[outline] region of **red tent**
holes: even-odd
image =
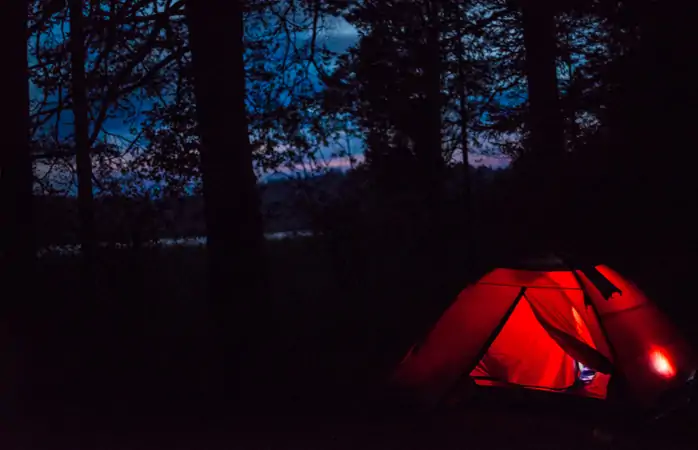
[[[445,399],[463,383],[502,387],[513,386],[606,399],[609,380],[617,376],[631,397],[641,403],[652,404],[664,391],[683,384],[695,374],[691,349],[668,320],[634,284],[606,266],[598,266],[590,271],[559,268],[541,270],[498,268],[464,290],[442,316],[421,344],[412,347],[394,373],[394,381],[431,404]],[[603,282],[619,291],[610,296],[602,286]],[[600,275],[601,284],[592,274]]]

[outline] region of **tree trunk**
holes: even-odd
[[[556,66],[556,30],[554,9],[546,3],[527,0],[522,2],[522,11],[524,42],[526,55],[525,64],[525,69],[527,76],[529,112],[529,126],[532,151],[542,158],[553,157],[563,153],[565,148],[563,118],[561,113]]]
[[[420,188],[420,203],[415,206],[419,208],[420,226],[417,241],[420,248],[419,252],[424,256],[422,260],[426,267],[420,267],[426,283],[439,282],[432,277],[442,274],[439,264],[443,263],[445,254],[444,232],[444,208],[443,183],[445,167],[442,149],[442,104],[441,79],[442,72],[441,33],[441,8],[438,0],[427,2],[425,26],[425,42],[420,50],[423,52],[420,59],[423,73],[424,121],[416,135],[415,150],[417,158],[419,179],[417,183]]]
[[[423,70],[425,83],[425,101],[426,105],[424,130],[421,141],[418,145],[419,157],[424,176],[427,205],[431,207],[438,208],[442,199],[442,184],[445,166],[442,149],[442,106],[441,77],[442,73],[440,37],[441,33],[441,9],[438,1],[431,1],[427,29],[424,64]]]
[[[473,273],[476,265],[476,255],[475,240],[473,234],[475,230],[474,221],[475,221],[474,210],[472,200],[472,191],[469,158],[468,126],[469,118],[468,101],[467,78],[465,66],[466,59],[464,41],[464,26],[463,15],[457,10],[457,36],[458,82],[460,127],[461,134],[460,141],[463,158],[463,181],[462,190],[464,214],[465,218],[463,234],[465,237],[466,249],[466,277],[470,282],[470,277]]]
[[[2,311],[0,315],[0,339],[3,357],[0,371],[3,375],[3,394],[0,398],[4,411],[10,412],[14,416],[27,405],[28,398],[23,396],[33,390],[28,377],[34,379],[35,371],[25,369],[27,362],[26,357],[33,352],[27,351],[25,337],[33,331],[30,305],[37,300],[33,291],[35,280],[35,241],[33,217],[33,177],[29,141],[29,98],[27,44],[27,23],[28,1],[13,1],[3,6],[0,16],[0,40],[3,44],[4,84],[3,106],[8,112],[0,123],[0,133],[3,137],[3,144],[0,150],[0,268],[3,285]],[[15,429],[16,424],[8,421],[3,413],[2,418],[8,423],[9,429]]]
[[[270,320],[267,308],[265,243],[257,182],[253,167],[252,151],[249,138],[245,100],[246,92],[243,34],[243,2],[230,0],[197,0],[186,3],[192,55],[198,125],[201,139],[201,157],[207,238],[210,309],[216,323],[218,344],[223,346],[225,385],[237,388],[244,367],[255,367],[251,359],[257,351],[252,347],[267,337],[262,319]],[[254,386],[247,385],[243,389],[249,392],[254,391]],[[226,392],[237,395],[241,392]]]
[[[82,289],[85,301],[93,301],[95,296],[96,242],[97,238],[95,221],[92,176],[92,167],[89,130],[89,110],[85,72],[86,56],[83,10],[83,0],[70,0],[69,4],[70,26],[70,36],[69,45],[71,61],[71,87],[73,99],[74,133],[76,152],[77,180],[78,184],[78,207],[80,222],[80,241],[83,260],[83,282]]]
[[[528,196],[521,212],[516,219],[525,221],[526,236],[524,238],[540,252],[560,251],[569,224],[564,221],[564,211],[565,201],[562,187],[561,166],[565,152],[564,126],[560,103],[556,70],[556,32],[554,7],[547,3],[530,0],[521,0],[524,42],[526,55],[525,65],[528,87],[528,125],[530,149],[527,155],[524,167],[525,186]]]

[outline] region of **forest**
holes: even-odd
[[[559,253],[613,265],[631,276],[697,344],[692,288],[696,249],[695,117],[698,40],[696,7],[689,2],[633,0],[220,0],[16,0],[0,14],[0,35],[5,51],[0,156],[0,267],[4,283],[2,329],[9,370],[3,404],[17,405],[20,417],[41,417],[48,434],[112,424],[144,430],[230,414],[350,414],[371,409],[381,383],[415,337],[424,333],[462,289],[489,269],[525,255]],[[173,245],[168,240],[200,238],[206,245]],[[67,245],[77,246],[72,253],[55,250]],[[284,239],[267,238],[282,231]]]

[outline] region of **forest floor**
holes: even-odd
[[[79,448],[134,450],[142,448],[195,449],[241,448],[343,448],[417,449],[428,448],[511,449],[671,449],[696,448],[698,423],[658,433],[636,428],[615,433],[613,439],[594,429],[603,421],[558,409],[541,414],[523,410],[468,408],[448,415],[394,420],[370,409],[372,391],[405,352],[416,332],[429,325],[462,287],[463,281],[451,273],[442,274],[453,281],[433,290],[433,302],[419,302],[420,292],[408,283],[400,284],[386,277],[363,278],[366,270],[348,271],[357,275],[340,286],[332,264],[320,247],[304,239],[271,242],[271,269],[275,299],[278,346],[273,367],[279,378],[279,404],[269,406],[270,415],[263,428],[246,427],[245,432],[230,424],[195,433],[174,418],[199,416],[193,399],[207,389],[200,349],[205,342],[204,280],[205,254],[199,248],[166,248],[134,256],[126,249],[104,256],[100,274],[105,306],[90,328],[97,338],[87,348],[79,331],[84,324],[73,326],[70,310],[64,307],[74,296],[78,281],[76,257],[44,257],[41,261],[42,301],[47,310],[45,332],[53,337],[45,348],[48,365],[55,368],[44,402],[54,405],[54,417],[69,417],[71,409],[93,411],[109,426],[93,433],[90,425],[47,420],[46,434],[56,436],[57,449],[69,429],[80,430],[85,440]],[[92,393],[87,406],[73,397],[88,384]],[[89,368],[89,377],[80,374],[80,367]],[[155,423],[148,417],[168,416]]]

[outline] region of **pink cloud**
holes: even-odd
[[[489,167],[495,169],[500,169],[505,168],[510,164],[511,160],[507,156],[487,155],[471,155],[469,157],[469,162],[472,167]],[[361,163],[364,161],[364,156],[360,154],[353,157],[353,162],[347,157],[334,157],[322,163],[321,162],[321,167],[336,169],[348,169]],[[303,169],[299,165],[298,169]]]
[[[350,156],[334,156],[302,164],[296,164],[289,168],[281,171],[284,172],[304,172],[302,171],[317,172],[329,169],[348,170],[364,162],[364,156],[361,152]],[[474,154],[469,154],[469,164],[473,167],[488,167],[494,169],[502,169],[508,167],[512,161],[509,157],[502,155]],[[454,161],[459,162],[463,159],[456,154]]]
[[[335,169],[348,169],[364,162],[364,156],[361,154],[353,156],[352,158],[344,156],[345,157],[334,157],[327,161],[324,165],[325,167]]]
[[[501,169],[505,168],[509,166],[511,162],[511,158],[501,155],[502,156],[486,155],[476,155],[470,154],[468,158],[470,165],[474,167],[480,167],[482,166],[489,167],[493,169]]]

